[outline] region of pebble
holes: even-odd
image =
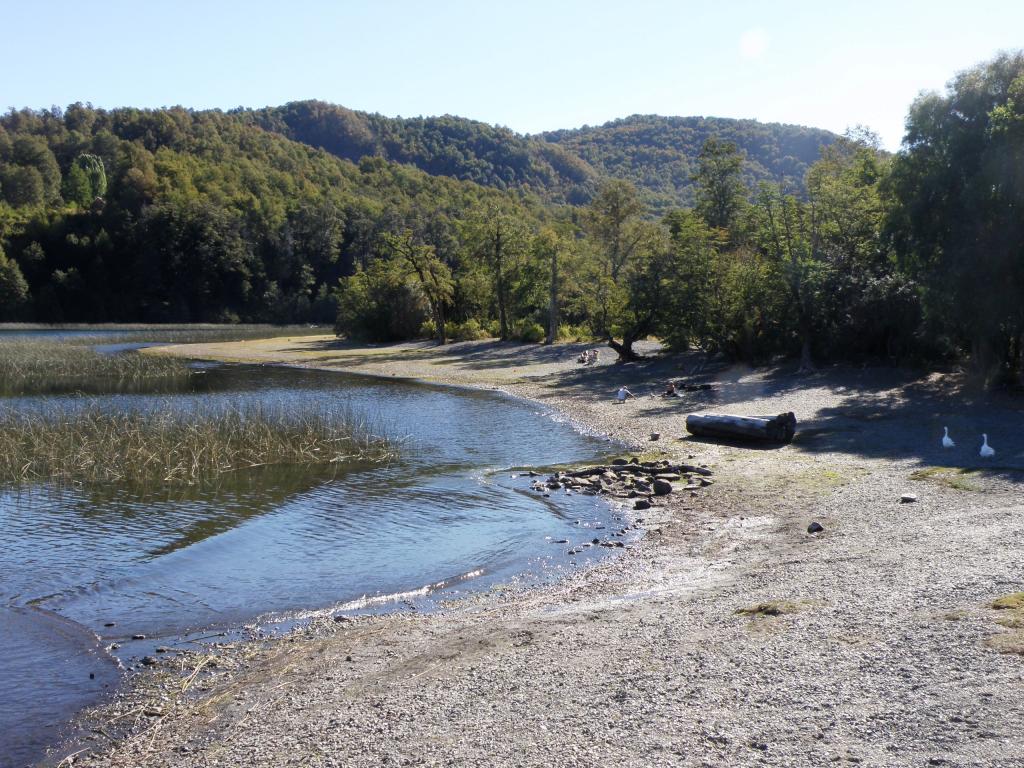
[[[809,524],[807,528],[807,533],[812,534],[819,533],[824,531],[823,526],[819,523],[815,521]]]
[[[903,494],[900,499],[900,503],[914,503],[918,501],[917,495],[913,494]]]

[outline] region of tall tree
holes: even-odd
[[[727,230],[733,228],[746,197],[746,189],[742,180],[743,156],[733,142],[723,141],[713,136],[705,141],[698,157],[698,168],[691,178],[696,184],[696,210],[710,227]]]
[[[467,222],[463,233],[468,252],[487,266],[490,273],[499,322],[499,337],[503,342],[511,338],[510,294],[514,276],[529,248],[529,231],[519,219],[495,206],[490,206],[484,211],[478,213]]]
[[[907,266],[926,284],[925,305],[930,318],[969,347],[979,372],[1021,378],[1024,336],[1024,182],[1024,52],[1005,54],[956,76],[944,94],[923,94],[910,108],[903,147],[894,162],[891,191],[895,203],[890,227]]]
[[[382,237],[383,245],[390,254],[390,258],[403,264],[415,277],[430,308],[438,343],[443,345],[447,342],[446,327],[446,308],[453,298],[454,285],[450,270],[437,255],[434,246],[417,243],[411,230],[404,230],[401,234],[385,233]]]

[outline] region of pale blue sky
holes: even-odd
[[[1006,49],[1024,47],[1024,0],[808,2],[533,1],[495,3],[395,0],[203,2],[0,0],[0,108],[64,106],[77,100],[103,107],[183,105],[198,108],[275,105],[312,97],[363,110],[403,116],[455,114],[530,132],[592,124],[636,113],[746,117],[816,126],[838,131],[860,122],[879,132],[890,150],[898,146],[908,105],[921,89],[940,89],[958,71]]]

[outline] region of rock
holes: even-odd
[[[903,494],[900,499],[900,503],[914,503],[918,501],[917,495],[913,494]]]
[[[102,626],[107,627],[112,627],[116,626],[116,623],[114,622],[107,622]]]
[[[141,663],[146,666],[154,666],[158,664],[158,660],[152,656],[145,656],[141,659]]]
[[[625,465],[628,463],[626,459],[622,458],[615,458],[617,459],[613,459],[611,463],[618,466]]]
[[[132,640],[144,640],[146,639],[146,635],[142,634],[134,634],[136,635],[132,635]]]
[[[812,534],[823,532],[824,530],[823,526],[819,522],[813,521],[807,528],[807,533]]]
[[[629,460],[629,464],[635,465],[639,464],[639,460],[638,458],[634,456]]]
[[[699,479],[701,486],[708,486],[712,485],[714,481],[702,476]]]
[[[637,499],[634,503],[634,510],[643,510],[651,508],[651,503],[646,499]]]
[[[568,539],[559,539],[557,540],[552,540],[552,543],[557,544],[564,544],[568,543]]]
[[[346,662],[352,662],[353,660],[352,656],[351,655],[347,655],[345,659]]]
[[[650,434],[650,440],[652,441],[656,441],[660,440],[661,434],[656,432]]]
[[[666,480],[656,478],[653,482],[653,490],[655,495],[661,496],[671,494],[673,490],[672,483]]]
[[[143,711],[144,716],[149,717],[161,717],[165,714],[162,709],[155,707],[146,707]]]
[[[333,621],[337,623],[341,623],[349,621],[349,617],[340,614],[333,617]]]
[[[172,650],[168,647],[164,646],[160,646],[155,648],[155,652],[158,653],[167,653],[171,651]]]
[[[600,544],[600,540],[597,538],[593,538],[591,543],[595,545]]]
[[[681,480],[681,475],[674,473],[666,472],[668,473],[660,473],[655,475],[655,478],[665,480],[672,482]]]

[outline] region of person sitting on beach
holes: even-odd
[[[628,390],[625,386],[621,386],[617,391],[616,396],[616,402],[620,404],[625,402],[627,398],[634,397],[636,396]]]
[[[675,384],[671,381],[669,381],[666,387],[666,389],[663,395],[665,397],[674,397],[677,393]]]

